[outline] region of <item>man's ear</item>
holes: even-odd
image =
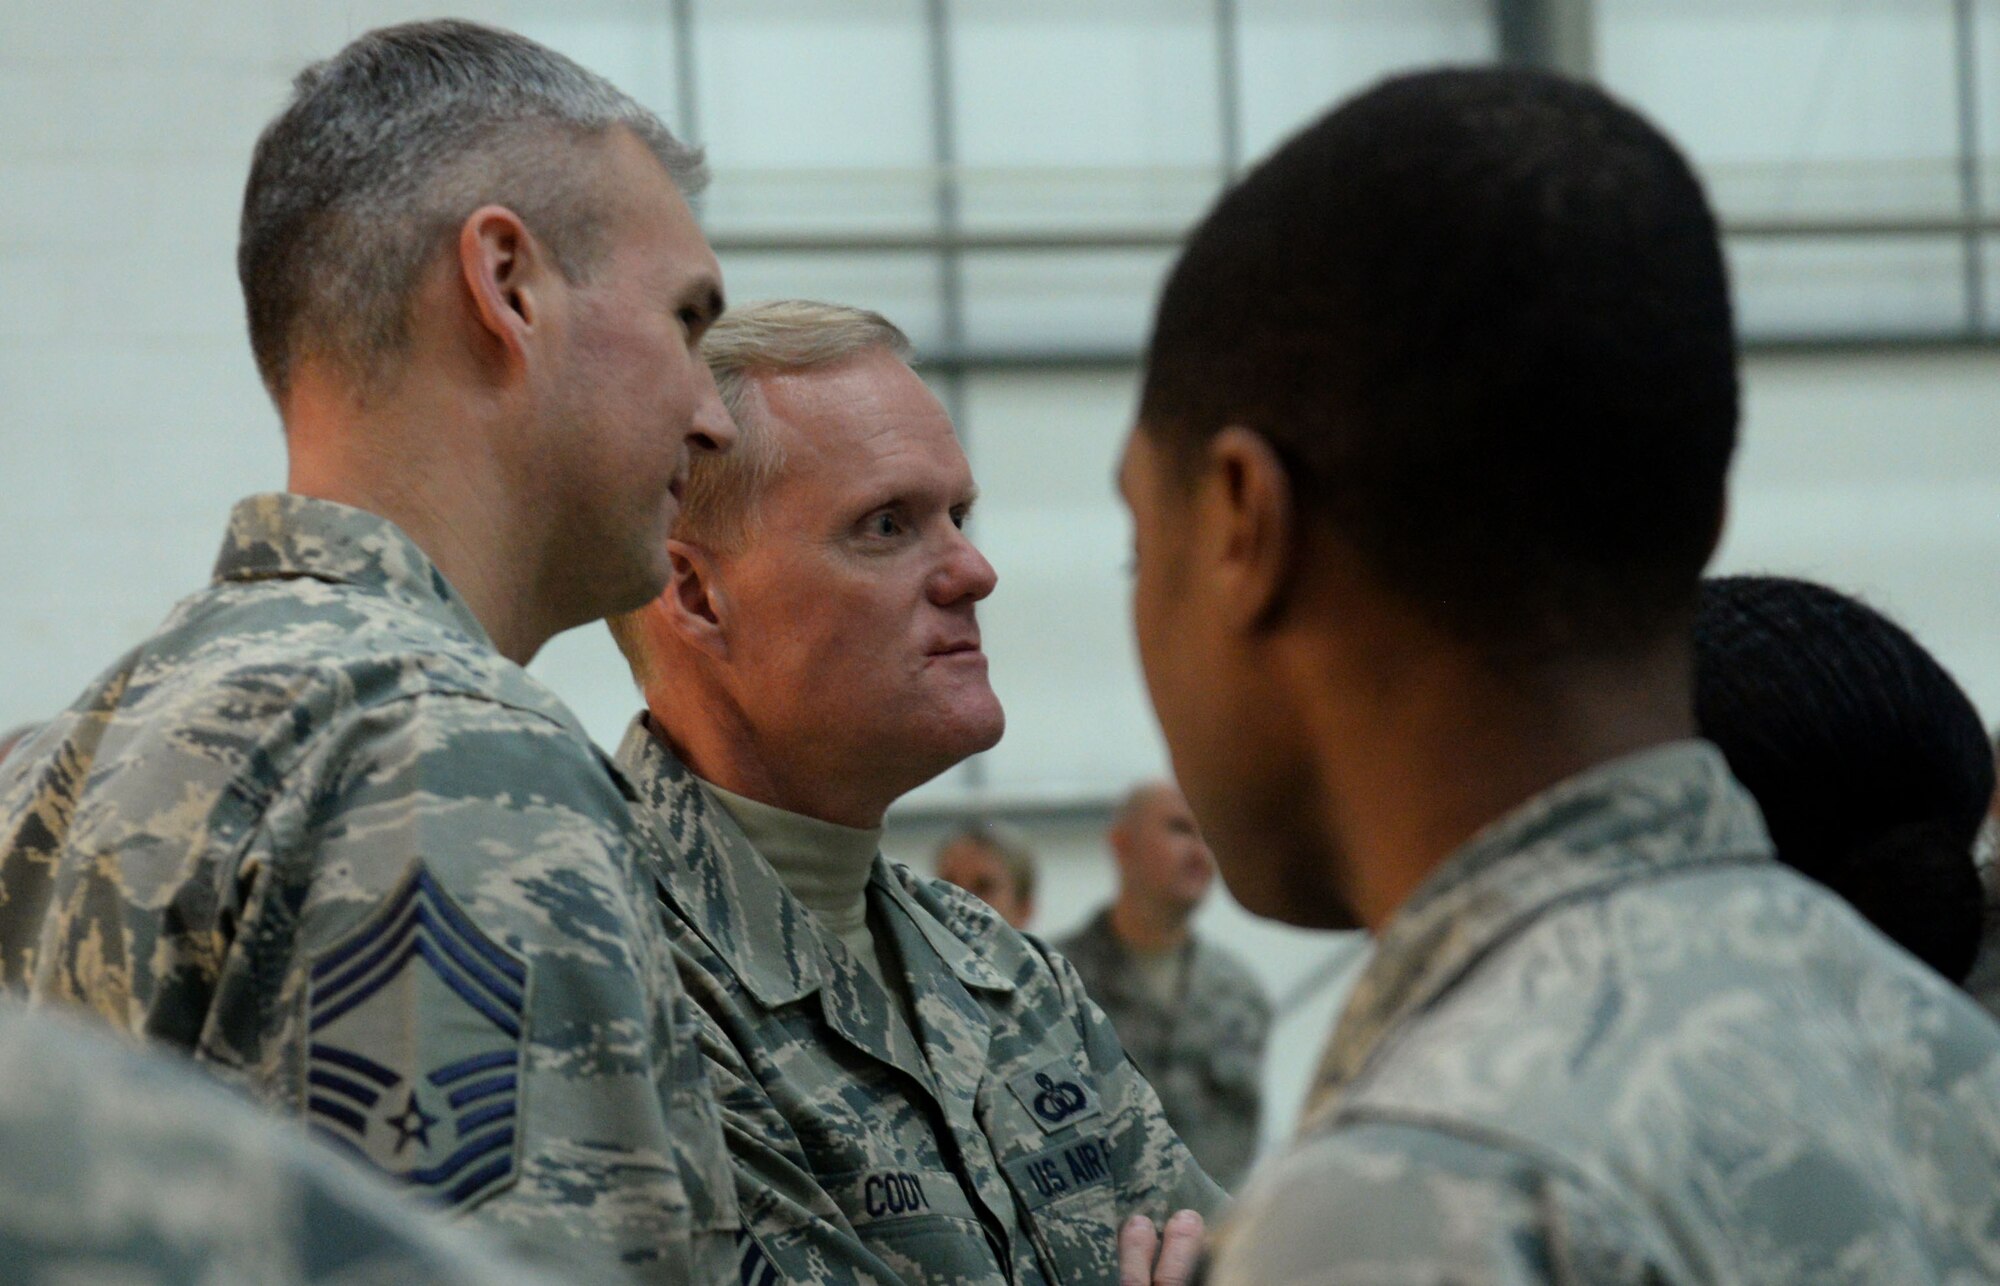
[[[720,583],[715,560],[708,550],[686,542],[670,539],[668,546],[672,569],[669,584],[654,606],[663,616],[663,622],[682,643],[722,660],[728,656],[728,633],[731,621],[729,600]]]
[[[457,248],[458,275],[468,294],[477,326],[489,342],[489,351],[506,367],[517,369],[525,365],[529,349],[548,310],[552,268],[544,248],[515,213],[503,206],[489,205],[474,211],[461,226]]]
[[[1273,624],[1284,610],[1297,571],[1298,551],[1297,517],[1292,485],[1279,457],[1265,436],[1233,425],[1218,432],[1209,443],[1197,503],[1205,548],[1200,552],[1210,563],[1219,607],[1241,628],[1257,632]]]

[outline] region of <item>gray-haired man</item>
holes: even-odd
[[[734,1278],[738,1225],[718,1123],[666,942],[634,858],[644,841],[625,786],[559,702],[520,668],[554,632],[645,601],[667,580],[665,541],[690,453],[725,448],[734,437],[695,344],[721,307],[719,270],[683,199],[700,166],[646,110],[570,61],[513,34],[443,21],[375,31],[299,76],[291,103],[259,139],[245,196],[239,260],[255,357],[287,431],[289,491],[246,498],[232,515],[214,577],[0,770],[0,964],[7,981],[177,1047],[474,1222],[548,1255],[659,1280]]]

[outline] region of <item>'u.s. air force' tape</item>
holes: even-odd
[[[828,1195],[857,1227],[884,1220],[935,1215],[975,1221],[979,1218],[956,1176],[946,1171],[899,1168],[883,1168],[827,1177],[823,1182]]]
[[[1111,1148],[1103,1136],[1087,1135],[1026,1156],[1007,1161],[1005,1166],[1016,1192],[1031,1209],[1036,1209],[1110,1182],[1113,1176]]]
[[[319,1132],[451,1207],[465,1207],[506,1187],[518,1175],[518,1111],[530,970],[526,961],[484,934],[420,863],[359,927],[310,962],[307,1119]]]

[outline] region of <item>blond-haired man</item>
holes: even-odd
[[[995,587],[996,573],[963,532],[977,489],[946,414],[908,364],[902,333],[875,313],[793,301],[733,312],[708,334],[703,351],[740,433],[731,468],[697,461],[670,549],[674,580],[655,602],[612,623],[647,700],[618,754],[667,837],[659,868],[666,921],[684,956],[684,982],[718,1028],[710,1053],[748,1220],[784,1274],[817,1281],[1108,1282],[1118,1279],[1121,1230],[1138,1261],[1150,1259],[1152,1233],[1133,1218],[1215,1209],[1220,1193],[1199,1169],[1071,968],[966,893],[887,863],[877,851],[885,809],[899,796],[999,739],[1004,716],[988,682],[975,608]],[[1176,1280],[1200,1220],[1176,1217],[1153,1277]]]

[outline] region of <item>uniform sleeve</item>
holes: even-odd
[[[1124,1216],[1140,1212],[1160,1222],[1179,1209],[1194,1209],[1213,1221],[1229,1198],[1202,1169],[1168,1121],[1155,1091],[1125,1052],[1109,1019],[1088,995],[1076,969],[1061,955],[1042,947],[1067,1011],[1074,1016],[1091,1074],[1103,1096],[1112,1125],[1112,1147],[1123,1164]]]
[[[471,1221],[474,1232],[573,1263],[621,1264],[642,1277],[681,1280],[699,1248],[733,1240],[737,1222],[714,1101],[680,1020],[684,1013],[662,930],[638,892],[634,823],[613,778],[577,734],[554,721],[488,700],[428,694],[384,704],[324,735],[267,816],[263,832],[238,869],[243,904],[205,1053],[247,1068],[259,1091],[294,1108],[324,1137]]]
[[[1398,1286],[1622,1282],[1681,1280],[1641,1219],[1577,1180],[1507,1149],[1421,1127],[1397,1124],[1365,1124],[1317,1138],[1262,1168],[1213,1242],[1204,1286],[1324,1286],[1358,1281]]]

